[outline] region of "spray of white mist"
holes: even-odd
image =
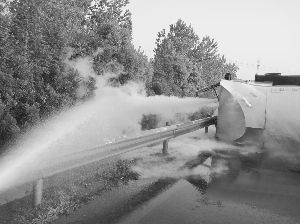
[[[204,179],[208,183],[210,182],[212,177],[222,175],[228,171],[227,161],[220,158],[212,162],[212,157],[219,150],[230,151],[234,150],[242,154],[246,154],[256,152],[258,149],[249,147],[241,148],[216,140],[215,135],[215,129],[212,127],[209,128],[209,134],[204,134],[203,130],[191,133],[186,136],[179,137],[170,141],[169,143],[168,156],[161,156],[160,152],[162,146],[160,145],[150,148],[152,149],[147,148],[127,154],[126,156],[130,158],[137,158],[137,162],[133,168],[133,170],[139,174],[141,178],[185,178],[191,176]],[[204,163],[200,163],[196,160],[202,152],[210,152],[212,156],[208,157]],[[192,161],[193,161],[194,167],[185,166]]]
[[[264,134],[265,141],[264,146],[267,150],[270,157],[286,160],[290,165],[295,164],[299,167],[300,161],[300,121],[299,117],[300,107],[299,99],[300,95],[300,87],[298,92],[294,92],[288,93],[288,96],[277,96],[269,97],[267,103],[266,124],[266,128]]]
[[[187,113],[195,111],[207,104],[213,103],[214,100],[194,98],[183,98],[160,96],[146,97],[142,86],[135,83],[130,83],[119,88],[115,88],[107,85],[107,81],[113,74],[108,74],[97,79],[97,89],[95,97],[84,103],[76,106],[50,119],[46,122],[38,126],[30,132],[26,134],[18,144],[11,148],[7,154],[0,159],[0,192],[16,185],[27,181],[27,176],[31,171],[41,169],[50,166],[52,162],[65,155],[84,150],[107,143],[117,136],[125,136],[134,135],[140,132],[140,121],[143,114],[151,113],[160,115],[166,119],[172,119],[176,113]],[[91,67],[90,58],[83,58],[78,61],[67,64],[78,71],[84,77],[90,75],[96,77]]]

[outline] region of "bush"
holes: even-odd
[[[193,121],[196,120],[205,118],[209,116],[212,116],[213,115],[215,110],[216,110],[216,106],[205,106],[203,107],[199,110],[189,115],[189,120]]]
[[[143,116],[140,123],[141,125],[141,129],[144,130],[148,130],[153,129],[158,127],[158,124],[160,120],[159,116],[155,114],[150,114],[146,115],[143,115]]]

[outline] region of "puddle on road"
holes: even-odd
[[[201,165],[197,166],[192,162],[191,175],[169,178],[143,178],[119,189],[116,189],[111,192],[88,204],[74,214],[59,220],[55,224],[62,223],[109,223],[132,224],[136,223],[151,224],[162,223],[166,224],[170,223],[174,224],[179,223],[243,223],[300,223],[300,176],[296,173],[278,171],[261,168],[260,158],[256,158],[242,157],[231,152],[230,155],[222,153],[213,156],[211,160],[211,169],[222,161],[229,168],[219,176],[218,173],[212,173],[211,179],[207,180],[205,176],[199,174],[199,171],[193,173],[192,169],[204,169]]]
[[[249,223],[276,223],[280,224],[285,223],[300,223],[300,216],[299,212],[300,204],[299,176],[292,175],[284,173],[267,171],[263,170],[250,171],[241,170],[233,180],[232,175],[224,176],[220,179],[216,179],[209,183],[201,178],[189,177],[177,181],[171,188],[157,196],[138,209],[121,220],[118,224],[131,224],[138,223],[149,224],[162,223],[167,224],[186,223],[239,223],[244,224]]]

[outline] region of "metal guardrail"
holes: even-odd
[[[197,130],[202,128],[207,127],[216,123],[216,117],[211,117],[203,119],[194,121],[181,124],[164,127],[163,130],[156,131],[139,136],[125,139],[103,145],[100,145],[96,147],[71,154],[64,155],[61,159],[56,162],[52,163],[51,166],[39,171],[36,176],[39,178],[42,178],[54,175],[61,172],[85,165],[108,158],[114,156],[118,155],[143,147],[168,140]]]
[[[125,139],[91,148],[89,149],[70,154],[64,155],[52,163],[50,167],[45,167],[40,170],[36,170],[29,174],[27,180],[34,182],[33,195],[33,206],[37,206],[41,203],[43,188],[43,178],[49,177],[59,173],[89,164],[94,162],[103,160],[113,156],[119,155],[139,148],[151,145],[156,143],[163,142],[163,153],[166,153],[168,146],[168,140],[197,130],[205,127],[205,132],[207,132],[207,127],[216,124],[217,117],[209,117],[204,119],[194,121],[176,125],[168,126],[148,132],[140,136]]]

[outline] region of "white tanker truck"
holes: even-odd
[[[254,145],[266,150],[275,156],[284,157],[299,163],[300,159],[300,76],[283,76],[279,73],[270,73],[262,76],[256,75],[254,81],[232,80],[227,76],[227,80],[222,80],[220,83],[218,115],[217,122],[216,136],[218,139],[244,145]]]

